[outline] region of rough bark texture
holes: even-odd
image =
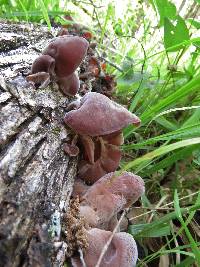
[[[55,29],[52,35],[46,27],[8,23],[0,21],[0,28],[0,266],[63,266],[64,252],[67,246],[64,242],[60,243],[61,220],[62,212],[67,210],[76,170],[77,159],[70,159],[63,153],[62,144],[68,137],[68,132],[63,123],[65,109],[70,100],[61,94],[55,84],[45,89],[36,89],[26,81],[24,74],[29,71],[32,63],[56,32]]]

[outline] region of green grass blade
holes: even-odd
[[[177,139],[182,139],[189,138],[198,137],[200,132],[200,123],[198,123],[196,124],[187,126],[165,134],[154,137],[142,142],[136,144],[132,144],[124,145],[122,147],[124,151],[127,151],[133,149],[140,149],[148,145],[153,144],[160,141],[169,141]]]
[[[180,222],[184,229],[188,239],[191,245],[191,247],[199,266],[200,266],[200,251],[196,244],[196,242],[193,238],[182,216],[182,212],[179,204],[179,200],[177,190],[175,190],[174,197],[174,203],[175,211]],[[199,196],[196,201],[200,203],[200,201],[198,201],[200,198]],[[194,212],[192,212],[191,216],[194,216]]]
[[[122,169],[122,171],[131,169],[145,162],[151,161],[153,159],[157,157],[165,154],[180,148],[196,144],[200,144],[200,138],[191,138],[193,139],[189,139],[181,141],[171,144],[161,147],[147,154],[132,161],[125,165]]]
[[[198,89],[199,89],[200,85],[200,77],[199,75],[193,79],[189,82],[180,88],[176,90],[176,91],[165,98],[160,100],[157,104],[152,107],[148,111],[144,112],[140,118],[141,118],[143,124],[144,124],[158,113],[164,109],[164,108],[168,107],[173,104],[177,105],[176,104],[178,100],[179,100]]]
[[[143,226],[140,231],[139,231],[134,235],[132,235],[136,238],[142,236],[149,236],[151,231],[155,231],[156,228],[159,228],[163,226],[163,227],[167,225],[171,220],[176,219],[178,215],[176,211],[173,211],[160,218],[149,224],[148,225],[147,223],[145,228],[143,224]],[[189,213],[199,208],[200,206],[200,204],[192,206],[189,208],[180,208],[180,211],[183,215],[185,213]],[[129,231],[131,234],[135,232],[134,225],[130,225],[132,226],[129,226]]]
[[[176,152],[172,155],[171,155],[160,161],[151,167],[148,168],[148,175],[149,175],[161,169],[162,169],[166,168],[179,161],[180,160],[182,160],[191,155],[193,151],[197,149],[196,145],[193,146],[184,148]]]
[[[49,17],[48,12],[43,0],[39,0],[38,2],[39,2],[41,9],[44,19],[46,22],[49,29],[50,31],[51,27],[51,23]]]

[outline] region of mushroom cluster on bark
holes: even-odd
[[[87,267],[95,267],[98,261],[100,267],[132,267],[136,266],[138,255],[137,246],[133,237],[129,234],[125,232],[120,232],[120,221],[117,216],[124,209],[128,208],[141,197],[145,190],[144,186],[144,182],[142,178],[129,172],[125,171],[119,174],[115,172],[109,173],[102,177],[91,186],[86,185],[82,180],[78,179],[75,181],[73,196],[75,197],[80,196],[80,214],[86,223],[87,227],[86,237],[89,245],[84,252],[84,261]],[[74,255],[71,259],[72,267],[82,267],[83,265],[79,257]],[[102,257],[102,251],[106,248],[106,252]]]
[[[27,80],[32,82],[38,85],[42,88],[46,87],[51,81],[57,82],[60,89],[65,94],[70,96],[74,96],[78,91],[80,84],[78,76],[75,72],[85,56],[89,45],[88,41],[83,37],[65,35],[54,38],[45,49],[42,54],[33,63],[31,71],[31,74],[27,76]]]
[[[94,267],[97,263],[103,249],[107,242],[112,236],[112,232],[120,222],[117,217],[122,210],[130,207],[144,192],[144,183],[142,178],[129,172],[123,172],[118,174],[115,172],[119,166],[121,155],[120,147],[124,141],[122,131],[123,128],[131,124],[136,126],[140,124],[140,119],[124,107],[111,100],[103,94],[92,92],[88,92],[78,101],[72,102],[64,118],[65,124],[73,130],[74,136],[71,144],[65,143],[63,148],[65,152],[71,156],[76,156],[82,152],[78,168],[78,176],[74,186],[73,198],[78,195],[80,200],[80,214],[84,219],[87,224],[86,231],[89,245],[84,252],[84,261],[88,267]],[[69,33],[64,31],[62,36],[54,38],[44,50],[42,54],[33,63],[31,70],[31,74],[27,76],[27,80],[32,82],[41,88],[45,87],[51,82],[56,82],[63,93],[70,96],[74,96],[78,91],[80,85],[78,77],[75,72],[85,56],[89,45],[88,41],[84,38],[76,36],[64,35]],[[136,244],[132,236],[127,233],[118,232],[115,233],[100,264],[100,267],[132,267],[136,265],[138,254]],[[98,74],[97,63],[93,57],[90,62],[90,70],[95,76]],[[71,262],[73,267],[81,267],[82,263],[79,257],[73,256]]]
[[[75,133],[79,135],[81,144],[84,149],[83,154],[83,158],[79,164],[78,177],[89,183],[93,183],[107,173],[115,171],[119,165],[121,157],[120,145],[122,145],[124,140],[123,139],[122,129],[130,124],[138,125],[140,123],[140,119],[135,115],[128,111],[127,109],[111,100],[104,95],[93,92],[89,92],[80,101],[79,106],[76,105],[76,109],[68,112],[65,116],[64,120],[67,125],[74,130]]]

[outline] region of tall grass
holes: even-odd
[[[89,1],[74,1],[42,0],[38,1],[22,0],[5,1],[1,0],[0,11],[0,16],[4,18],[46,23],[50,29],[52,19],[60,23],[64,22],[62,16],[67,12],[72,12],[76,18],[89,26],[96,35],[99,53],[107,60],[107,71],[115,75],[117,80],[117,88],[115,95],[121,103],[127,106],[131,112],[136,113],[141,119],[141,125],[137,128],[129,127],[124,130],[125,142],[123,147],[124,159],[121,165],[121,170],[129,170],[135,172],[143,177],[146,183],[146,193],[143,197],[140,213],[134,216],[133,224],[129,230],[145,249],[145,257],[138,262],[138,267],[161,259],[164,254],[170,259],[171,266],[190,266],[194,264],[200,267],[199,238],[198,225],[195,215],[200,207],[200,196],[196,198],[200,185],[200,64],[200,40],[199,35],[200,23],[197,16],[199,1],[175,1],[171,2],[167,0],[135,1]],[[155,240],[155,238],[160,239],[160,247],[155,253],[150,248],[149,239]],[[163,205],[160,204],[160,199],[164,201]]]

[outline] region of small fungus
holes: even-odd
[[[54,38],[48,45],[43,52],[43,55],[39,56],[33,63],[31,73],[27,78],[28,81],[32,81],[37,84],[40,84],[40,89],[45,87],[52,81],[56,81],[60,89],[66,95],[74,96],[77,92],[79,88],[80,84],[79,80],[75,72],[78,67],[85,56],[88,48],[89,44],[85,38],[80,37],[76,36],[65,35]],[[42,75],[40,73],[47,73],[46,80],[44,80],[44,74]]]
[[[71,143],[72,144],[66,143],[64,143],[64,147],[63,147],[66,154],[68,154],[70,157],[74,157],[78,156],[79,152],[79,149],[77,145],[76,146],[77,142],[78,135],[75,135],[72,140]]]
[[[75,96],[78,91],[80,86],[80,82],[78,76],[74,73],[69,76],[60,78],[59,79],[57,82],[61,91],[66,95]]]
[[[91,32],[89,31],[84,30],[82,34],[82,38],[83,37],[88,40],[90,41],[92,38],[93,37]]]
[[[66,143],[64,145],[64,149],[65,153],[72,157],[76,157],[79,153],[79,148],[75,145],[70,144]]]
[[[100,267],[132,267],[136,266],[136,262],[138,257],[138,252],[136,242],[130,234],[123,232],[119,233],[115,233],[109,246],[106,252],[101,261]],[[102,250],[106,244],[106,243],[112,234],[112,232],[98,229],[97,228],[93,228],[87,231],[87,237],[89,245],[86,249],[84,255],[84,260],[87,267],[93,267],[96,265],[99,258]],[[72,257],[71,261],[73,267],[82,267],[82,263],[78,257]]]
[[[73,110],[69,111],[65,116],[64,120],[67,125],[73,129],[76,133],[80,135],[80,140],[81,144],[84,149],[83,158],[79,166],[78,177],[83,179],[89,183],[93,183],[94,182],[107,173],[114,171],[118,168],[121,157],[120,145],[123,144],[123,138],[122,129],[130,124],[138,125],[140,123],[140,119],[135,115],[128,111],[127,109],[111,100],[107,97],[99,93],[89,92],[80,101],[80,106]]]
[[[88,189],[85,193],[81,198],[81,207],[90,207],[90,209],[84,208],[84,214],[82,214],[85,218],[85,219],[91,227],[97,227],[102,229],[111,230],[110,226],[113,225],[113,220],[116,220],[116,216],[122,209],[130,207],[133,203],[137,201],[140,196],[144,193],[144,183],[142,178],[129,172],[123,172],[122,174],[118,175],[112,172],[107,174],[101,178],[91,186]],[[96,225],[90,225],[90,218],[93,213],[95,213],[95,217],[98,218]]]
[[[35,74],[39,72],[45,72],[50,74],[51,76],[54,72],[55,64],[55,59],[48,55],[42,55],[37,58],[36,59],[33,63],[32,65],[31,72],[33,74]]]
[[[88,63],[89,63],[87,71],[93,75],[93,76],[98,77],[101,71],[101,68],[99,63],[96,57],[92,57],[90,58]]]

